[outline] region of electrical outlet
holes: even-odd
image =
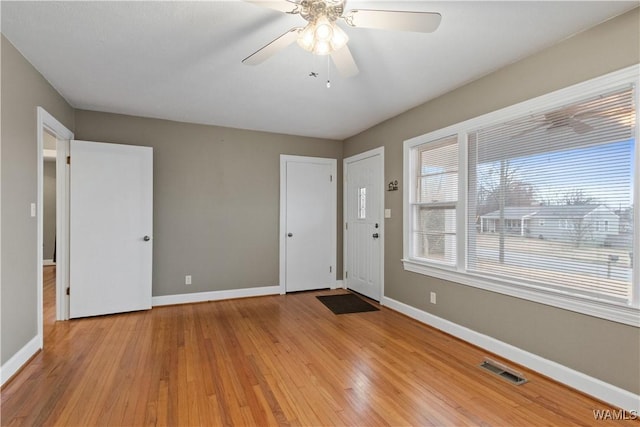
[[[192,283],[192,276],[190,275],[186,275],[185,278],[185,285],[191,285]]]
[[[436,304],[436,293],[434,292],[430,292],[430,303],[432,304]]]

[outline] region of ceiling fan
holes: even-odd
[[[354,9],[345,11],[346,0],[277,0],[273,1],[245,0],[251,3],[283,12],[289,14],[297,14],[307,21],[306,26],[292,28],[274,40],[247,57],[242,62],[248,65],[256,65],[261,63],[296,41],[302,48],[316,55],[330,55],[340,74],[344,77],[350,77],[358,74],[359,70],[347,45],[348,36],[337,24],[337,20],[343,20],[345,24],[355,28],[368,28],[429,33],[437,29],[441,20],[440,13],[384,10],[374,10]]]

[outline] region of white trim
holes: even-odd
[[[67,295],[66,290],[70,283],[69,235],[70,217],[69,203],[70,183],[70,166],[66,164],[66,159],[70,152],[70,139],[58,139],[56,145],[57,156],[56,165],[56,235],[59,236],[56,240],[56,320],[67,320],[71,317],[69,316],[70,304],[69,295]]]
[[[2,200],[1,191],[2,185],[0,185],[0,302],[2,293],[1,288],[2,288],[1,284],[2,280],[1,281],[2,275],[2,246],[1,242],[3,242],[2,237],[2,222],[1,218],[2,214]],[[0,177],[2,176],[1,169],[2,161],[1,156],[2,158],[2,142],[0,141]],[[0,387],[4,382],[2,372],[4,371],[0,365]],[[0,129],[2,125],[1,122],[2,113],[1,115],[1,101],[0,104]],[[0,67],[0,83],[1,81],[1,76],[2,72]],[[0,59],[1,57],[1,47],[0,48]],[[1,141],[1,129],[0,131],[0,139]],[[0,318],[0,327],[2,322]],[[1,346],[1,338],[0,340],[0,348]],[[1,40],[0,45],[1,46]],[[1,332],[1,326],[0,329]]]
[[[635,232],[635,238],[632,263],[635,267],[632,271],[632,282],[638,284],[632,291],[631,302],[633,306],[640,307],[640,238],[637,237],[640,231],[640,216],[637,205],[640,200],[640,172],[637,171],[640,164],[640,148],[637,147],[640,143],[640,125],[638,120],[640,107],[640,81],[636,86],[634,105],[636,106],[635,133],[635,143],[636,147],[634,164],[635,169],[634,192],[633,199],[635,202],[634,224],[633,225]],[[640,74],[640,66],[635,68],[636,75],[636,79],[640,80],[637,76]]]
[[[533,285],[524,285],[506,281],[500,281],[494,278],[485,277],[467,272],[460,272],[453,269],[440,268],[409,260],[402,260],[405,270],[420,274],[503,294],[572,311],[637,327],[640,327],[640,311],[627,305],[618,305],[608,302],[588,299]]]
[[[54,259],[47,259],[43,260],[43,266],[55,266],[56,264],[57,263],[52,260]]]
[[[332,289],[346,289],[345,284],[346,283],[342,280],[336,280],[335,288],[334,286]]]
[[[0,367],[0,385],[3,385],[11,378],[41,349],[40,340],[39,336],[35,336],[22,348]]]
[[[265,287],[259,287],[231,290],[213,291],[203,292],[152,297],[152,307],[170,305],[185,304],[241,298],[274,295],[280,294],[281,286],[267,286]]]
[[[55,149],[43,149],[43,156],[45,160],[46,161],[50,160],[55,161],[56,157],[57,157],[57,153]]]
[[[516,283],[508,279],[498,279],[466,271],[467,205],[465,198],[468,192],[466,139],[468,133],[481,127],[504,122],[525,116],[543,108],[554,108],[614,89],[633,82],[636,86],[636,105],[640,105],[640,63],[626,68],[495,111],[419,136],[404,141],[403,150],[403,172],[405,184],[403,194],[403,261],[405,270],[456,282],[560,308],[633,326],[640,327],[640,291],[638,287],[640,271],[640,239],[636,239],[634,246],[633,272],[632,283],[634,287],[630,305],[577,296],[563,291],[526,283]],[[411,201],[412,183],[416,165],[411,160],[414,147],[432,141],[436,141],[452,135],[458,135],[459,149],[459,183],[464,184],[459,187],[457,252],[458,257],[456,266],[446,266],[411,258],[411,212],[407,208]],[[640,199],[640,174],[636,169],[634,180],[634,200]],[[634,222],[635,231],[640,229],[640,216],[636,212]],[[635,155],[637,165],[640,161],[640,150],[636,144]],[[640,126],[636,126],[636,143],[640,138]]]
[[[385,297],[381,303],[387,307],[467,342],[505,358],[515,363],[519,364],[559,382],[617,407],[630,411],[640,412],[640,396],[555,362],[496,339],[472,330],[395,300]]]
[[[69,219],[66,207],[61,213],[60,208],[67,206],[60,200],[66,200],[68,186],[65,186],[65,180],[61,180],[59,169],[61,158],[66,159],[66,152],[60,153],[61,142],[63,147],[68,147],[68,141],[74,138],[74,134],[43,108],[38,105],[37,109],[37,127],[36,131],[37,139],[37,315],[38,335],[41,349],[43,345],[43,297],[42,293],[43,283],[43,196],[44,131],[47,130],[55,136],[57,141],[56,192],[56,234],[61,237],[56,239],[56,256],[57,260],[56,277],[56,320],[68,320],[68,299],[66,295],[66,285],[62,279],[68,276],[68,258],[65,253],[68,244],[65,232],[68,228],[65,224],[65,218]]]
[[[286,170],[286,164],[290,162],[307,163],[329,165],[331,168],[331,174],[333,178],[331,182],[332,200],[330,209],[333,213],[332,217],[331,234],[331,259],[337,262],[337,160],[328,158],[312,157],[280,154],[280,196],[279,219],[279,283],[280,294],[286,294],[286,235],[285,233],[287,221],[286,216],[286,198],[287,190],[286,183],[287,179]],[[332,270],[330,283],[334,284],[336,281],[336,266],[334,263]]]
[[[44,308],[43,301],[43,256],[44,236],[43,225],[44,219],[43,215],[44,193],[43,187],[44,173],[43,169],[44,155],[43,151],[44,143],[44,110],[38,107],[37,112],[37,187],[36,211],[37,243],[37,266],[37,280],[36,284],[37,288],[37,304],[36,308],[37,324],[37,335],[39,348],[43,348],[44,341],[43,322],[43,312]]]
[[[348,164],[372,157],[379,156],[381,169],[379,187],[380,191],[379,196],[380,203],[379,210],[379,231],[380,261],[379,265],[380,283],[380,287],[379,291],[380,299],[384,298],[384,277],[385,249],[385,223],[386,219],[384,213],[386,202],[385,198],[386,194],[385,160],[384,149],[384,145],[343,159],[343,255],[343,273],[347,271],[348,261],[348,253],[347,249],[348,241],[348,231],[345,226],[348,210],[347,188],[348,182]],[[344,288],[348,290],[348,278],[344,278]]]

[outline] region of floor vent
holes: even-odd
[[[513,384],[517,385],[521,385],[527,382],[528,380],[522,376],[522,374],[500,363],[487,358],[486,358],[480,366],[482,368],[500,377]]]

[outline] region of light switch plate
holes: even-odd
[[[30,216],[32,217],[36,217],[36,203],[31,203],[30,208]]]
[[[384,217],[387,218],[391,218],[391,209],[385,209],[384,212]]]

